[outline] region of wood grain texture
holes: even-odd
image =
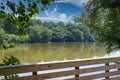
[[[30,72],[34,73],[30,76],[24,76],[19,78],[9,79],[10,80],[43,80],[53,78],[61,77],[65,76],[69,76],[74,75],[75,77],[67,80],[92,80],[98,78],[105,78],[105,80],[120,80],[120,77],[113,78],[109,78],[111,77],[109,76],[120,75],[120,69],[119,71],[120,65],[120,64],[116,64],[116,63],[116,62],[120,61],[120,57],[109,57],[111,58],[106,58],[92,59],[82,60],[78,60],[62,62],[48,63],[40,64],[24,65],[15,66],[5,67],[0,67],[0,76],[8,75],[12,74],[25,73]],[[65,70],[54,72],[48,73],[38,74],[38,71],[52,70],[51,71],[54,69],[54,70],[56,69],[71,68],[69,67],[73,67],[75,68],[74,70],[64,71]],[[83,74],[85,73],[94,72],[96,72],[97,71],[104,71],[104,73],[94,74],[94,75],[78,76]],[[80,68],[78,67],[88,66],[86,65],[90,66],[88,65],[92,65],[94,66],[94,67]],[[117,71],[111,72],[110,73],[110,69],[118,69]],[[106,65],[98,66],[96,67],[94,65],[97,64],[95,65],[100,64],[104,64]],[[114,62],[115,64],[111,65],[108,65],[112,62]]]

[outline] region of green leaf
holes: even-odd
[[[4,6],[0,6],[2,7],[0,8],[4,10],[6,8]]]
[[[29,2],[31,2],[31,0],[26,0]]]

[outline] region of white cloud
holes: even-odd
[[[66,3],[70,1],[68,0],[57,0],[54,2],[59,3]]]
[[[68,17],[67,17],[63,14],[58,17],[37,17],[36,15],[35,19],[40,19],[42,21],[48,21],[57,22],[61,21],[65,23],[69,22],[73,22],[73,16],[75,15],[72,15]],[[61,17],[60,18],[60,16],[61,16]]]
[[[49,12],[48,10],[46,11],[45,12],[46,17],[36,17],[36,19],[39,19],[43,21],[50,21],[57,22],[61,21],[66,23],[69,22],[73,21],[73,16],[75,15],[67,16],[68,15],[64,13],[60,13],[56,11],[59,10],[57,8],[57,4],[56,7],[52,10],[54,11]]]
[[[56,7],[54,9],[51,13],[53,16],[57,11],[57,4]]]
[[[53,11],[49,12],[48,11],[48,10],[45,11],[45,15],[48,17],[56,17],[57,15],[57,4]]]
[[[66,23],[69,22],[73,22],[73,18],[76,14],[69,16],[68,17],[66,13],[59,13],[58,10],[57,4],[56,7],[51,11],[47,11],[49,10],[45,11],[45,13],[46,17],[36,17],[34,18],[39,19],[43,21],[50,21],[57,22],[61,21]],[[79,7],[83,6],[83,4],[88,2],[88,0],[57,0],[54,2],[59,3],[70,3],[75,5]]]
[[[64,13],[61,14],[60,13],[58,18],[63,20],[67,19],[67,15]]]
[[[88,0],[57,0],[54,2],[59,3],[70,3],[80,7],[84,4],[88,2]]]
[[[49,11],[45,11],[45,15],[48,16],[50,16],[48,12]]]

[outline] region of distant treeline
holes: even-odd
[[[17,33],[17,29],[14,27],[10,27],[10,23],[7,21],[1,21],[0,24],[0,42],[3,42],[5,40],[9,42],[22,42],[20,43],[25,42],[31,43],[52,42],[93,42],[98,40],[98,37],[96,32],[89,28],[81,25],[79,24],[80,25],[73,23],[66,23],[60,22],[56,23],[52,22],[42,22],[39,20],[31,19],[33,20],[30,20],[28,24],[29,26],[29,28],[25,31],[27,32],[26,36],[20,37],[22,38],[18,38]]]

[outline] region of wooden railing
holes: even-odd
[[[62,62],[55,62],[49,63],[37,64],[25,65],[21,65],[5,67],[0,67],[0,77],[7,75],[15,74],[19,74],[21,76],[18,78],[8,79],[11,80],[45,80],[49,79],[54,80],[120,80],[120,64],[118,62],[120,61],[120,57],[111,57],[109,58],[105,58],[93,59],[81,60],[77,60]],[[25,74],[22,73],[27,73],[27,75]]]

